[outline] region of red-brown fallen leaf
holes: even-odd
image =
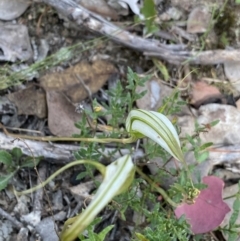
[[[190,103],[196,107],[198,108],[201,105],[208,102],[210,103],[214,101],[214,99],[218,99],[222,98],[222,95],[217,87],[210,85],[203,81],[198,81],[193,84],[192,89],[190,95],[191,96]]]
[[[175,215],[179,218],[183,215],[185,215],[187,221],[190,225],[193,233],[196,234],[206,233],[213,230],[219,226],[222,222],[225,216],[230,210],[227,204],[223,201],[222,197],[222,193],[224,185],[224,182],[220,178],[213,176],[208,176],[203,178],[203,183],[209,186],[205,189],[201,190],[199,196],[195,199],[195,203],[190,205],[185,203],[178,206],[175,211]]]

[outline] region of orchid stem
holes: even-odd
[[[177,204],[173,201],[172,200],[164,190],[160,187],[145,174],[143,173],[139,167],[137,167],[136,170],[139,175],[144,179],[153,187],[159,192],[162,196],[171,206],[176,207],[177,207]]]
[[[101,173],[104,177],[106,167],[102,164],[98,162],[90,160],[79,160],[72,162],[66,165],[58,170],[48,178],[44,181],[42,182],[38,185],[34,187],[27,190],[21,192],[15,191],[15,194],[18,195],[23,195],[31,193],[41,188],[42,188],[53,179],[58,175],[65,171],[67,169],[73,166],[81,164],[89,164],[95,166]]]
[[[51,141],[56,141],[54,142],[61,141],[71,142],[80,141],[90,142],[103,143],[113,143],[111,142],[126,144],[132,143],[136,141],[136,138],[132,137],[120,139],[112,138],[86,138],[64,137],[46,136],[41,137],[39,136],[31,136],[27,135],[15,134],[9,133],[5,127],[0,123],[0,128],[2,128],[7,136],[10,136],[17,139],[18,138],[27,139],[27,140],[46,141],[44,142]]]

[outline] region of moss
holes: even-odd
[[[227,46],[225,45],[230,45],[235,39],[234,29],[236,26],[237,22],[237,18],[236,14],[233,10],[233,6],[232,6],[229,4],[222,9],[217,10],[214,15],[214,19],[216,22],[214,26],[215,33],[216,33],[218,38],[218,42],[217,47],[220,48],[224,48]]]

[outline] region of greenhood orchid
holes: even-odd
[[[167,117],[160,113],[152,111],[147,111],[139,109],[137,110],[133,110],[130,112],[126,121],[126,129],[132,136],[134,138],[148,137],[157,143],[169,153],[179,161],[184,162],[183,153],[182,154],[179,138],[176,130],[171,122]]]
[[[109,165],[105,168],[104,173],[104,177],[103,181],[97,191],[88,207],[79,215],[73,218],[69,219],[65,222],[64,228],[61,234],[61,241],[71,241],[75,239],[81,232],[85,230],[88,225],[92,222],[97,215],[114,197],[127,190],[127,189],[131,184],[134,177],[135,172],[135,168],[132,161],[131,157],[129,155],[125,155]]]

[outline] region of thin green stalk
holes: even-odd
[[[82,141],[86,142],[105,143],[110,143],[114,142],[116,143],[127,144],[135,142],[137,139],[133,137],[125,138],[121,139],[111,138],[84,138],[78,137],[80,138],[74,137],[64,137],[46,136],[42,137],[38,136],[31,136],[27,135],[15,134],[9,133],[5,127],[0,123],[0,128],[2,128],[7,136],[10,136],[14,138],[18,138],[30,140],[43,141],[47,142],[50,141],[56,141],[54,142],[61,141],[71,142]]]
[[[172,200],[165,191],[161,188],[147,176],[147,175],[143,173],[139,167],[136,167],[136,170],[139,175],[143,177],[142,178],[146,180],[150,185],[156,189],[169,204],[174,207],[177,207],[177,204],[173,201]]]
[[[24,191],[20,192],[15,191],[15,194],[18,195],[23,195],[31,193],[35,191],[40,188],[42,188],[48,183],[55,178],[55,177],[63,172],[69,168],[76,165],[83,164],[89,164],[94,166],[100,171],[103,176],[105,175],[105,171],[106,167],[102,164],[98,162],[90,160],[79,160],[72,162],[66,165],[58,170],[48,178],[44,181],[42,182],[38,185],[34,187]]]

